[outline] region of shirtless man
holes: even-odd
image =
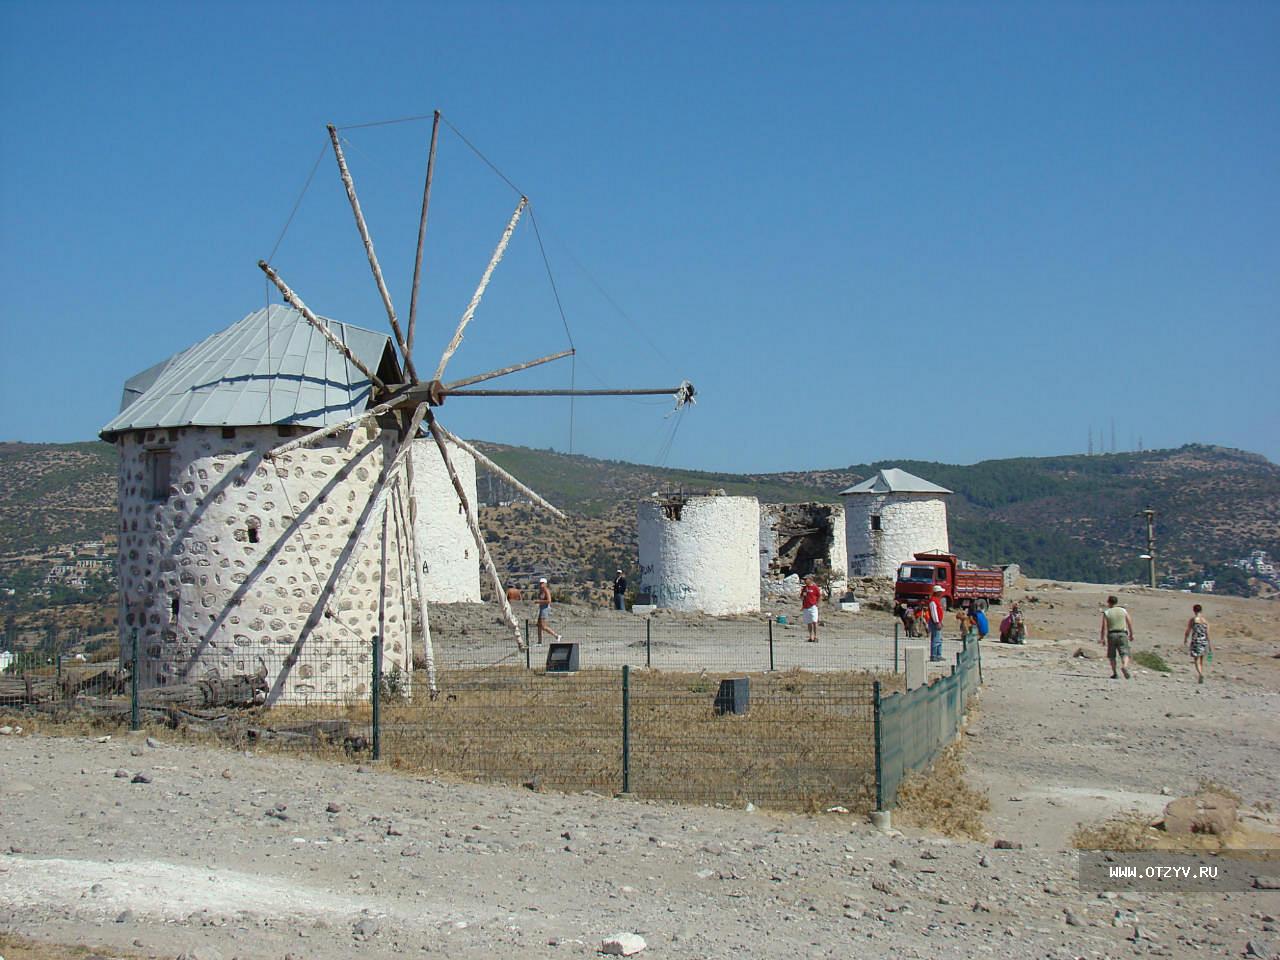
[[[561,636],[549,628],[550,609],[552,598],[547,579],[544,577],[539,579],[538,591],[537,644],[543,643],[543,634],[549,634],[557,642],[561,640]]]

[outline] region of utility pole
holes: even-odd
[[[1149,566],[1149,584],[1152,589],[1156,589],[1156,555],[1155,532],[1154,526],[1156,511],[1151,508],[1147,508],[1142,511],[1147,523],[1147,552],[1146,556]]]

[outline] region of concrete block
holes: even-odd
[[[926,684],[927,680],[927,649],[924,645],[910,644],[902,648],[906,689],[910,691]]]

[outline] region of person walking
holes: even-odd
[[[934,586],[927,608],[927,618],[930,640],[930,662],[942,662],[942,634],[945,617],[945,607],[944,592],[942,586]]]
[[[1202,612],[1201,604],[1194,604],[1193,609],[1193,616],[1189,619],[1184,635],[1184,641],[1193,660],[1199,684],[1203,684],[1205,680],[1206,658],[1213,652],[1210,637],[1209,625]]]
[[[802,611],[802,619],[807,629],[807,642],[818,642],[819,603],[821,592],[813,575],[809,575],[804,578],[804,584],[801,591]]]
[[[626,607],[625,602],[625,597],[627,586],[627,581],[621,569],[616,571],[616,577],[613,583],[613,609],[617,611],[625,611]]]
[[[1107,606],[1102,612],[1099,644],[1105,644],[1112,671],[1111,679],[1118,679],[1117,668],[1117,659],[1125,679],[1132,679],[1129,671],[1131,646],[1133,639],[1133,623],[1129,612],[1118,604],[1118,598],[1112,595],[1107,598]]]
[[[552,599],[547,579],[544,577],[539,579],[538,592],[537,643],[542,644],[544,634],[550,634],[557,642],[561,640],[561,636],[549,627],[550,611]]]

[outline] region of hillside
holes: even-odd
[[[101,441],[64,444],[36,444],[0,442],[0,555],[30,552],[42,553],[47,547],[93,539],[100,540],[116,529],[116,477],[118,458],[115,448]]]
[[[560,505],[582,517],[602,520],[601,539],[626,534],[627,549],[633,554],[635,501],[665,487],[758,496],[763,501],[838,500],[838,491],[885,467],[896,465],[954,490],[949,512],[953,547],[965,557],[983,563],[1018,562],[1034,576],[1104,582],[1138,579],[1144,574],[1145,527],[1137,512],[1149,506],[1156,510],[1161,572],[1197,575],[1258,548],[1280,555],[1280,467],[1253,453],[1202,445],[1137,453],[996,460],[961,466],[916,460],[871,462],[834,469],[746,475],[666,469],[516,447],[481,444],[493,459]],[[551,534],[541,520],[522,531],[528,544]]]
[[[721,489],[730,494],[755,495],[765,501],[837,500],[836,492],[885,466],[899,466],[955,490],[950,509],[953,545],[964,557],[981,562],[1018,562],[1033,576],[1103,582],[1137,579],[1144,569],[1137,557],[1145,547],[1145,530],[1137,512],[1147,505],[1156,509],[1162,572],[1197,575],[1258,548],[1280,556],[1280,467],[1255,454],[1203,445],[1137,453],[996,460],[963,466],[924,461],[882,461],[834,469],[765,474],[735,474],[668,469],[495,444],[480,444],[491,457],[573,515],[568,525],[550,520],[521,503],[484,507],[481,519],[501,569],[517,574],[542,569],[574,581],[610,578],[615,565],[635,559],[635,502],[657,490],[679,488],[692,492]],[[50,548],[83,540],[110,538],[115,526],[115,449],[105,443],[0,444],[0,556],[38,555]],[[493,503],[516,499],[481,471],[480,497]]]

